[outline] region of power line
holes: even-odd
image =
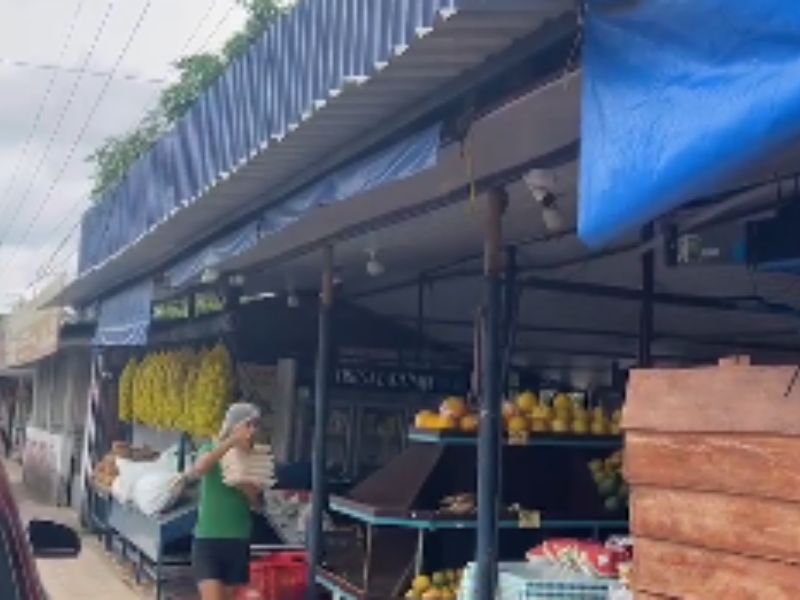
[[[57,120],[56,125],[51,134],[39,161],[36,166],[27,188],[11,217],[6,221],[4,230],[0,237],[0,248],[2,248],[5,239],[12,230],[25,202],[31,194],[33,187],[62,128],[67,114],[71,108],[83,79],[83,75],[96,49],[108,23],[116,0],[109,0],[104,15],[91,43],[89,51],[83,61],[81,67],[81,72],[73,83],[66,103]]]
[[[106,96],[113,80],[113,76],[118,70],[134,41],[152,5],[152,0],[147,0],[140,13],[123,47],[117,57],[112,68],[111,73],[106,79],[102,88],[69,151],[61,165],[55,178],[42,200],[39,204],[35,213],[24,233],[21,240],[20,245],[26,240],[42,213],[69,166],[78,148],[90,126],[96,113]]]
[[[191,34],[182,46],[178,53],[180,59],[200,32],[208,19],[211,15],[219,0],[211,0],[203,14]]]
[[[27,135],[24,143],[22,152],[18,157],[8,183],[0,197],[0,206],[3,206],[18,177],[21,166],[23,165],[28,154],[35,135],[39,128],[47,104],[59,75],[59,71],[54,71],[48,81],[43,97],[36,110],[32,125]],[[61,56],[65,54],[71,45],[79,18],[85,4],[85,0],[79,0],[73,13],[68,28],[67,34],[61,48]],[[0,247],[2,244],[2,236],[0,236]]]
[[[207,47],[230,17],[239,7],[235,2],[222,16],[217,22],[213,29],[205,39],[198,49],[194,54],[201,54],[205,52]]]
[[[6,58],[0,57],[0,65],[4,65],[9,67],[23,69],[70,74],[80,74],[82,71],[84,75],[92,77],[107,77],[110,72],[99,70],[81,70],[81,68],[76,66],[67,66],[49,63],[37,63],[23,60]],[[157,85],[162,85],[170,82],[166,78],[150,77],[129,73],[115,75],[115,79]]]
[[[28,288],[32,287],[35,283],[53,273],[56,259],[79,229],[82,221],[83,212],[59,243],[53,252],[37,269],[32,280],[28,285]],[[219,0],[211,0],[192,32],[182,46],[178,54],[182,55],[198,35],[211,15]],[[78,201],[60,222],[52,229],[53,234],[68,222],[70,215],[80,208],[82,201]],[[229,9],[223,17],[222,21],[217,23],[214,29],[213,36],[230,14],[232,9]],[[78,250],[74,250],[59,263],[62,265],[69,261],[77,254]],[[108,230],[108,222],[101,236],[105,237]]]

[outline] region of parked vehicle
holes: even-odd
[[[46,600],[46,595],[37,572],[34,558],[71,558],[80,554],[81,544],[79,536],[70,528],[48,521],[32,520],[25,531],[23,527],[5,468],[0,461],[0,590],[2,590],[2,600]]]

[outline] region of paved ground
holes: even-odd
[[[94,538],[85,537],[82,554],[75,560],[61,560],[39,561],[38,566],[44,585],[52,600],[145,600],[154,596],[146,590],[135,589],[127,570],[108,558]],[[26,492],[20,481],[20,470],[17,465],[6,463],[18,503],[24,520],[35,518],[50,520],[77,527],[76,514],[71,510],[43,505],[32,499]]]

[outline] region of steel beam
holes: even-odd
[[[315,582],[323,559],[324,549],[323,517],[328,504],[326,463],[327,465],[327,439],[326,434],[329,410],[329,386],[332,343],[331,336],[331,314],[333,307],[334,293],[333,274],[333,249],[329,246],[324,249],[318,324],[318,345],[315,376],[315,395],[312,468],[312,501],[308,543],[310,567],[309,582]],[[309,585],[308,600],[318,600],[318,591],[313,583]]]
[[[499,456],[501,449],[501,413],[502,375],[501,371],[502,353],[502,279],[503,263],[502,238],[502,217],[508,202],[505,190],[495,189],[490,192],[485,237],[485,306],[482,357],[481,413],[478,446],[478,488],[476,562],[477,572],[474,600],[494,598],[497,582],[498,540],[498,521],[500,501],[500,472]]]

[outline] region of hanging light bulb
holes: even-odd
[[[542,213],[542,219],[546,229],[551,232],[558,232],[564,228],[564,219],[557,205],[557,199],[552,190],[555,188],[557,182],[553,172],[537,169],[533,169],[526,174],[523,178],[535,202],[540,205]]]
[[[287,307],[291,309],[297,309],[300,305],[300,300],[296,290],[293,277],[289,276],[287,279],[286,288],[286,299]]]
[[[367,252],[369,258],[366,264],[366,272],[372,277],[378,277],[384,274],[386,270],[385,265],[377,258],[377,250],[373,249],[368,249]]]

